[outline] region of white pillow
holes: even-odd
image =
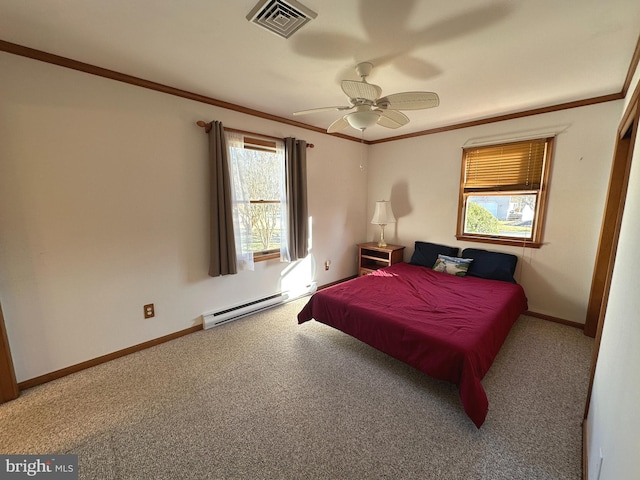
[[[445,255],[439,254],[437,259],[433,267],[433,271],[443,272],[445,273],[462,277],[466,276],[469,267],[473,259],[467,259],[447,256]]]

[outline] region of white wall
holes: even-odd
[[[640,268],[640,163],[640,136],[636,136],[634,152],[616,259],[612,277],[610,294],[603,328],[588,417],[588,466],[589,480],[613,480],[639,478],[640,466],[640,297],[638,293],[638,272]],[[598,476],[601,453],[603,458],[600,476]],[[637,89],[639,68],[635,75]]]
[[[521,257],[518,278],[527,291],[531,310],[583,323],[593,265],[621,101],[370,146],[364,155],[359,144],[0,52],[0,293],[19,382],[192,326],[202,312],[277,291],[286,266],[274,261],[257,264],[256,271],[223,278],[207,277],[208,251],[206,136],[194,121],[217,119],[232,127],[275,136],[295,136],[316,144],[308,153],[309,207],[313,222],[312,254],[303,277],[312,275],[321,285],[355,274],[355,243],[376,238],[380,230],[368,223],[376,200],[390,198],[399,223],[387,228],[387,241],[408,245],[405,258],[409,260],[415,239],[482,248],[482,244],[461,243],[454,239],[462,147],[472,139],[506,138],[533,131],[562,130],[556,143],[544,247],[538,250],[500,247]],[[142,319],[142,304],[156,304],[156,319]],[[321,267],[325,260],[332,260],[328,273]]]
[[[217,278],[208,278],[207,139],[203,130],[195,125],[196,120],[221,120],[226,126],[279,137],[296,136],[316,145],[308,153],[309,213],[313,219],[312,254],[298,281],[307,283],[312,275],[321,285],[355,274],[355,244],[366,236],[366,172],[361,172],[362,147],[358,142],[347,141],[0,52],[0,294],[18,381],[22,381],[196,325],[201,313],[277,291],[288,265],[275,261],[258,263],[255,271]],[[142,306],[154,302],[157,317],[145,321]],[[331,270],[313,267],[331,259]]]
[[[518,254],[519,262],[516,278],[524,287],[528,297],[529,310],[575,322],[584,323],[614,144],[615,134],[622,107],[621,101],[612,102],[402,140],[371,145],[369,161],[368,219],[372,214],[375,200],[390,199],[398,222],[386,230],[387,242],[406,245],[405,259],[409,261],[416,239],[466,248],[472,247]],[[558,131],[553,159],[543,246],[539,250],[459,241],[455,238],[462,153],[462,148],[471,142],[502,141],[530,134],[542,134]],[[378,235],[378,230],[371,224],[368,229],[368,239]]]

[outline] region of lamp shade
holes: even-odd
[[[382,201],[377,201],[376,204],[374,213],[371,222],[372,224],[385,225],[396,222],[396,219],[393,213],[390,202],[384,200]]]

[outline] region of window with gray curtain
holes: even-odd
[[[224,133],[228,154],[228,169],[230,174],[231,208],[237,270],[252,270],[254,262],[275,258],[288,262],[304,258],[308,253],[308,226],[306,168],[306,142],[292,138],[280,139],[228,129]]]
[[[252,270],[255,261],[279,257],[282,241],[286,239],[287,229],[282,227],[286,217],[282,211],[282,206],[285,202],[284,140],[260,138],[252,134],[227,129],[226,138],[230,157],[231,185],[238,270]]]

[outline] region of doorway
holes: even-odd
[[[604,213],[603,217],[590,294],[584,330],[585,335],[596,337],[598,325],[604,318],[607,304],[610,285],[610,280],[615,260],[620,229],[628,185],[629,175],[637,127],[637,110],[634,106],[627,116],[627,120],[622,122],[615,149]]]
[[[640,120],[640,88],[638,86],[621,121],[615,148],[610,180],[592,282],[584,333],[595,338],[595,342],[591,368],[590,378],[584,415],[586,421],[588,414],[595,373],[611,283],[623,215],[638,124]]]

